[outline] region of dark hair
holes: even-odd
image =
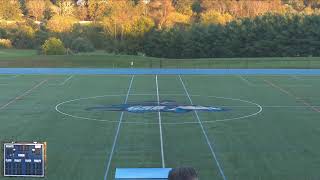
[[[194,168],[190,168],[187,167],[183,168],[175,168],[170,171],[168,176],[168,180],[196,180],[198,177],[196,170]]]

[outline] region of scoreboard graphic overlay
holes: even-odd
[[[4,176],[23,177],[45,177],[45,161],[46,143],[4,143],[4,158],[3,163],[4,171]]]

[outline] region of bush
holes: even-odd
[[[45,41],[46,42],[42,45],[41,49],[43,54],[48,55],[64,55],[66,53],[66,49],[65,49],[64,45],[60,39],[54,38],[49,38],[49,39]]]
[[[0,39],[0,48],[12,48],[12,44],[10,40],[8,39]]]
[[[71,50],[72,50],[77,53],[82,52],[93,52],[95,50],[91,42],[88,40],[84,38],[79,37],[74,40],[73,41],[71,45]]]
[[[22,24],[20,25],[19,25],[15,28],[10,30],[10,38],[15,48],[19,48],[23,49],[30,48],[34,48],[35,46],[35,31],[31,26]]]

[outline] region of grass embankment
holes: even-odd
[[[98,51],[91,53],[73,55],[51,56],[38,55],[35,50],[21,50],[12,49],[8,50],[0,50],[0,67],[68,67],[77,67],[100,68],[129,68],[132,61],[134,62],[133,68],[296,68],[301,69],[316,68],[320,68],[320,57],[285,57],[263,58],[214,58],[192,59],[171,59],[147,57],[143,56],[119,55],[109,54],[102,51]]]

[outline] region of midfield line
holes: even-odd
[[[162,168],[165,168],[164,151],[163,144],[163,140],[162,125],[161,114],[160,109],[158,112],[159,124],[160,138],[161,150],[162,164]],[[157,94],[157,98],[158,106],[160,105],[159,90],[158,80],[158,76],[156,74],[156,84]]]
[[[110,167],[114,152],[117,142],[121,126],[124,114],[124,112],[122,111],[119,119],[119,123],[118,124],[116,133],[114,139],[113,144],[109,157],[107,164],[106,170],[104,178],[104,180],[107,180],[108,172],[109,174]],[[134,77],[134,76],[133,74],[128,88],[128,89],[126,97],[124,103],[125,104],[127,103],[128,99],[131,89]]]
[[[206,132],[201,120],[199,116],[197,111],[195,109],[194,113],[202,130],[203,134],[210,149],[212,155],[215,161],[217,166],[218,166],[219,171],[223,179],[223,180],[227,180],[227,177],[225,175],[221,165],[214,150],[214,143],[211,143]],[[179,74],[179,78],[182,85],[184,89],[185,93],[187,96],[192,106],[193,102],[185,85],[180,75]]]

